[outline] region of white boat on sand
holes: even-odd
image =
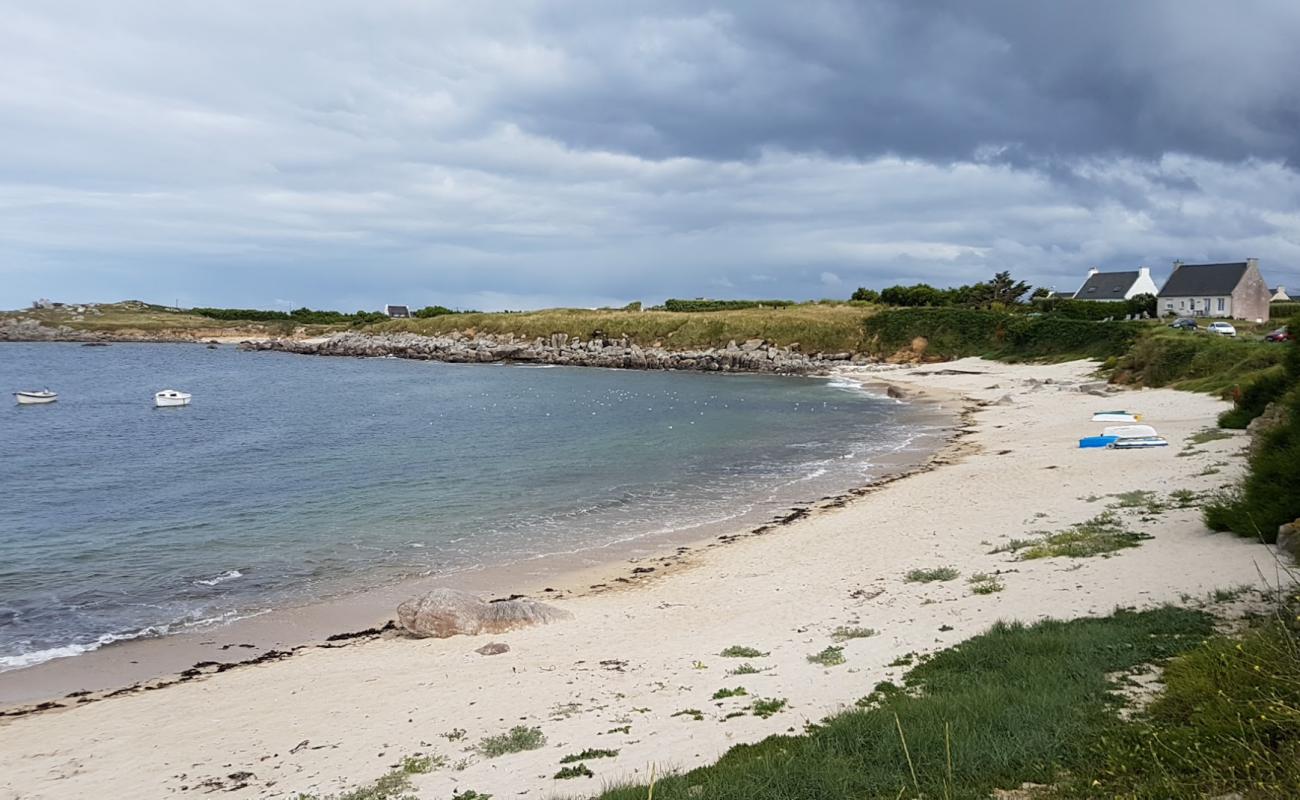
[[[14,392],[14,396],[18,404],[23,405],[48,404],[57,401],[58,397],[57,393],[47,389],[39,391],[22,391]]]
[[[1157,432],[1152,426],[1146,425],[1123,425],[1119,426],[1109,426],[1103,429],[1103,436],[1114,436],[1122,439],[1145,438],[1153,438],[1158,436]]]
[[[154,397],[156,407],[175,407],[186,406],[190,404],[192,396],[191,394],[171,389],[166,389],[156,393]]]
[[[1119,410],[1121,411],[1103,411],[1094,413],[1092,417],[1092,422],[1133,423],[1138,423],[1141,419],[1141,415],[1135,413]]]

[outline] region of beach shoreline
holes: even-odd
[[[1003,619],[1067,618],[1190,600],[1217,588],[1256,584],[1273,554],[1256,543],[1206,531],[1194,506],[1171,504],[1142,518],[1113,499],[1139,490],[1161,500],[1176,491],[1210,492],[1241,474],[1243,434],[1177,449],[1212,422],[1224,403],[1211,397],[1162,389],[1090,395],[1092,364],[1011,365],[968,359],[941,365],[842,371],[844,378],[881,379],[910,391],[965,398],[974,408],[955,430],[959,438],[925,468],[799,518],[770,536],[756,535],[691,555],[686,566],[634,582],[636,590],[576,592],[555,601],[573,620],[492,636],[416,640],[377,632],[171,686],[0,721],[0,797],[125,797],[225,790],[237,797],[296,797],[299,792],[329,794],[373,780],[410,754],[438,755],[450,766],[412,777],[417,795],[441,798],[466,789],[503,796],[527,792],[545,796],[593,789],[552,780],[561,755],[593,747],[613,747],[618,756],[592,765],[602,783],[709,763],[732,745],[791,730],[853,703],[880,680],[897,680],[913,656],[951,646]],[[1083,521],[1111,508],[1150,539],[1105,558],[1019,560],[998,545]],[[1076,438],[1091,432],[1090,411],[1117,405],[1137,406],[1171,443],[1168,449],[1130,452],[1077,450]],[[545,746],[495,760],[477,755],[472,743],[522,723],[544,731]],[[734,685],[787,703],[774,717],[737,714],[747,701],[717,701],[716,690]],[[874,631],[840,644],[848,664],[824,668],[808,661],[843,627]],[[943,565],[961,572],[956,581],[909,581],[909,571]],[[755,648],[751,672],[731,675],[742,662],[719,655],[732,645]],[[972,592],[966,578],[991,574],[1004,588],[990,595]],[[505,655],[482,656],[475,649],[492,640],[510,645]]]
[[[230,619],[158,635],[126,637],[76,655],[60,657],[21,668],[0,671],[0,719],[53,709],[52,704],[71,700],[81,704],[193,680],[204,670],[237,668],[277,654],[361,637],[357,632],[378,631],[394,623],[397,603],[438,587],[456,588],[490,597],[520,595],[546,600],[630,589],[691,567],[700,554],[751,536],[766,534],[846,503],[943,460],[960,436],[961,416],[969,411],[954,393],[928,394],[905,390],[877,376],[860,375],[851,379],[861,390],[911,404],[905,422],[924,429],[917,451],[881,457],[876,475],[865,484],[826,495],[799,498],[768,519],[745,514],[703,526],[647,533],[601,546],[538,555],[531,558],[400,580],[284,607],[243,612]],[[802,376],[817,380],[834,380],[837,376]]]

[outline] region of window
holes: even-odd
[[[1179,308],[1184,310],[1185,306],[1185,301],[1181,300],[1179,302]]]
[[[1221,297],[1217,299],[1217,311],[1225,311],[1225,298]]]
[[[1168,301],[1166,305],[1167,309],[1173,310],[1174,305],[1172,301]]]

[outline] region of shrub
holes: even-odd
[[[483,738],[475,748],[478,753],[486,758],[493,758],[508,754],[536,749],[543,747],[547,739],[539,727],[515,726],[508,733]]]
[[[723,657],[734,658],[754,658],[767,657],[769,653],[760,651],[752,647],[732,645],[724,649],[719,655]]]
[[[677,312],[704,312],[745,309],[762,307],[779,308],[795,305],[794,301],[786,300],[714,300],[698,299],[694,300],[668,299],[663,306],[666,311]]]
[[[952,580],[958,577],[960,573],[956,568],[949,566],[925,569],[919,568],[911,570],[905,574],[906,581],[923,583]]]
[[[955,358],[978,355],[1002,358],[1104,358],[1126,352],[1143,327],[1139,322],[1096,322],[1052,316],[1034,316],[968,308],[896,308],[885,310],[866,319],[864,326],[871,348],[878,356],[888,356],[911,347],[918,338],[926,339],[926,355],[944,358]]]
[[[843,652],[843,647],[833,646],[829,646],[818,653],[807,656],[807,661],[826,667],[840,665],[846,662]]]

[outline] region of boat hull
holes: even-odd
[[[45,395],[19,392],[14,395],[17,403],[20,405],[36,405],[49,404],[57,401],[58,397],[57,394],[51,395]]]
[[[155,403],[156,407],[164,408],[165,407],[179,407],[188,406],[192,400],[188,395],[183,397],[155,397]]]

